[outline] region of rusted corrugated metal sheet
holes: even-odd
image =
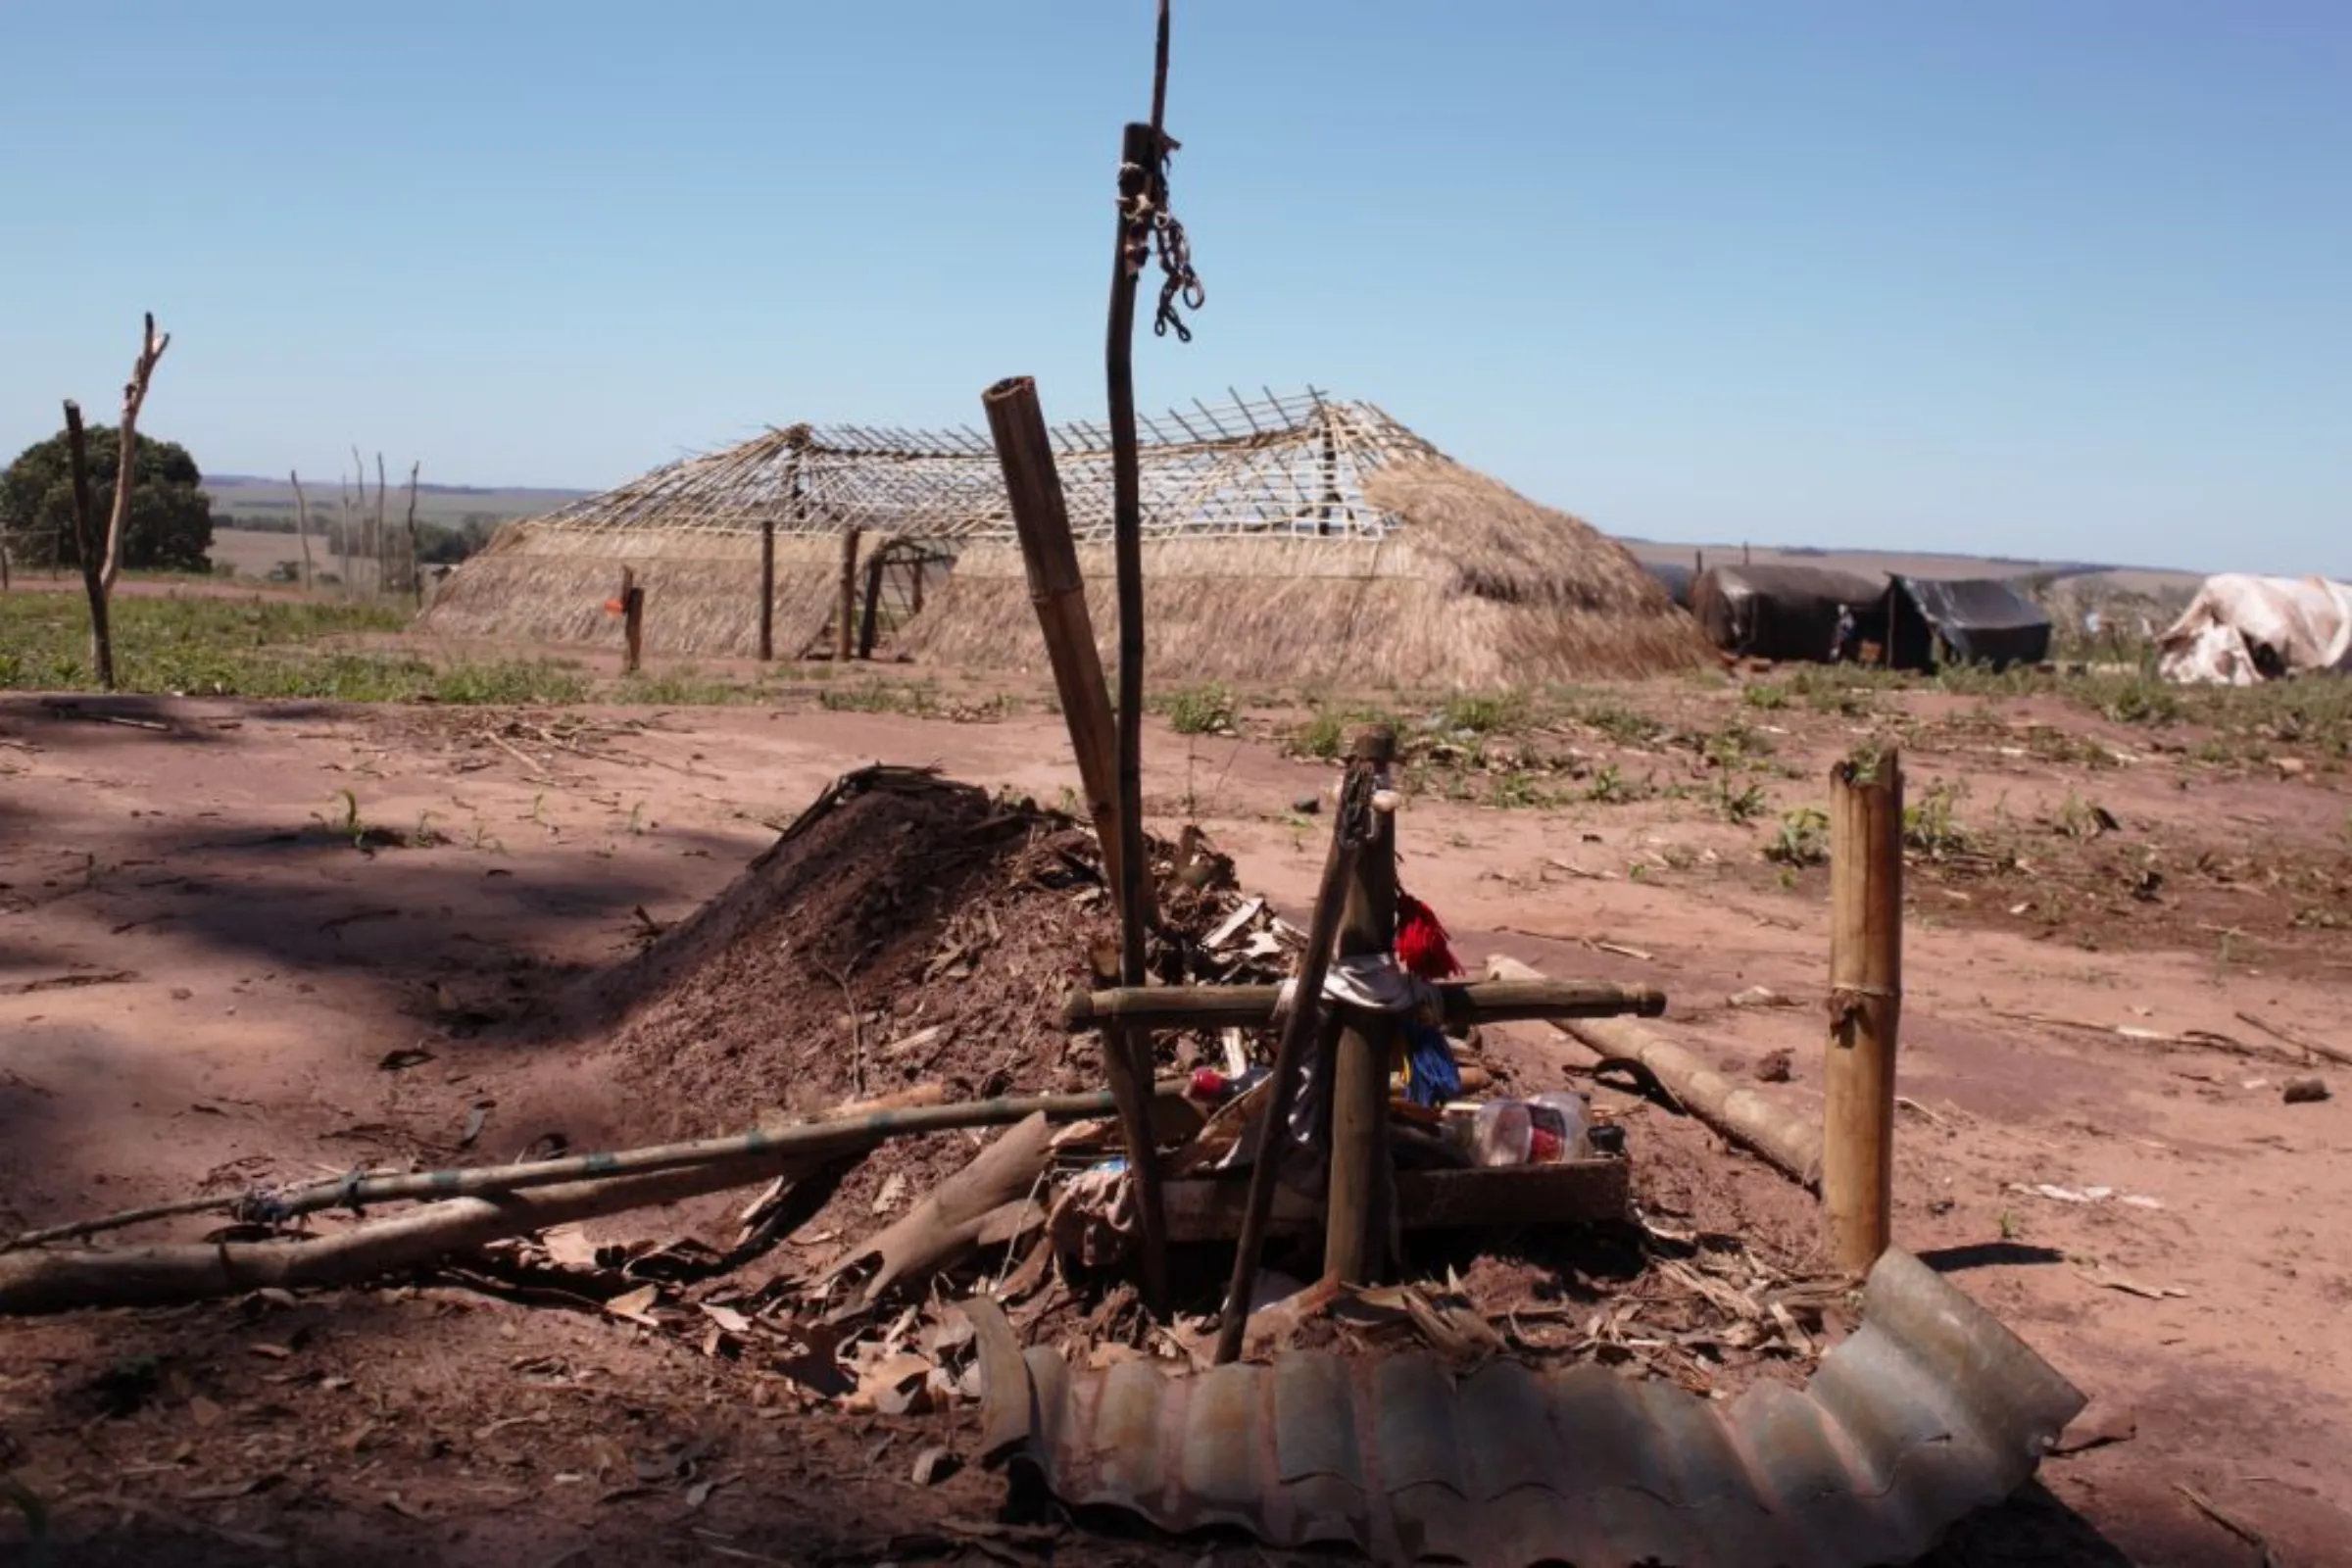
[[[1760,1384],[1730,1402],[1704,1400],[1663,1382],[1632,1382],[1594,1365],[1545,1373],[1499,1361],[1458,1379],[1427,1356],[1351,1360],[1317,1352],[1178,1376],[1145,1360],[1075,1372],[1051,1348],[1020,1350],[993,1304],[972,1305],[986,1380],[984,1422],[991,1456],[1034,1467],[1066,1504],[1126,1509],[1171,1532],[1236,1526],[1274,1545],[1350,1544],[1386,1561],[1446,1560],[1504,1568],[1553,1562],[1595,1568],[1650,1563],[1688,1568],[1855,1568],[1913,1560],[1960,1517],[2016,1490],[2083,1403],[2080,1394],[1994,1318],[1909,1254],[1889,1251],[1867,1281],[1864,1327],[1826,1356],[1804,1393]]]

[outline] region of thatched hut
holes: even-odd
[[[1148,647],[1152,677],[1476,689],[1692,668],[1709,657],[1695,623],[1628,551],[1577,518],[1543,507],[1453,462],[1376,408],[1308,394],[1145,418],[1142,458]],[[575,641],[598,637],[603,603],[626,564],[647,588],[646,646],[653,653],[747,654],[756,648],[762,533],[773,536],[775,651],[786,659],[831,642],[843,574],[843,534],[954,559],[952,571],[890,608],[907,617],[886,646],[919,661],[978,668],[1043,667],[1044,655],[998,465],[986,437],[970,430],[928,433],[791,427],[717,456],[688,461],[537,521],[514,524],[443,585],[424,620],[445,633]],[[1056,458],[1100,632],[1114,631],[1109,437],[1100,424],[1056,428]],[[880,594],[880,577],[864,573],[858,592]]]

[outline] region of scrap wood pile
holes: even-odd
[[[924,1353],[952,1381],[962,1332],[925,1306],[935,1292],[989,1291],[1029,1336],[1111,1353],[1199,1356],[1215,1313],[1212,1268],[1194,1269],[1173,1314],[1150,1319],[1129,1284],[1134,1237],[1123,1139],[1101,1084],[1097,1040],[1065,1017],[1113,929],[1095,837],[1062,814],[916,770],[874,766],[837,780],[724,895],[588,989],[619,1020],[602,1057],[665,1129],[708,1131],[762,1106],[760,1132],[662,1148],[428,1174],[398,1172],[198,1199],[149,1214],[209,1213],[208,1246],[0,1252],[0,1310],[30,1310],[409,1277],[419,1269],[680,1332],[713,1354],[747,1355],[822,1397],[858,1398]],[[1725,1316],[1715,1275],[1725,1256],[1687,1249],[1690,1275],[1636,1265],[1580,1276],[1577,1295],[1470,1270],[1470,1287],[1437,1280],[1336,1303],[1303,1291],[1252,1340],[1253,1351],[1337,1336],[1371,1348],[1408,1336],[1452,1351],[1658,1361],[1670,1336],[1747,1322],[1751,1348],[1804,1344],[1784,1328],[1770,1288]],[[1193,831],[1151,849],[1161,913],[1151,961],[1171,992],[1188,985],[1272,986],[1286,977],[1303,934],[1235,888],[1230,863]],[[1263,1102],[1273,1029],[1262,1024],[1159,1031],[1154,1124],[1171,1173],[1247,1168],[1245,1138]],[[1447,1046],[1464,1093],[1494,1081],[1465,1030]],[[603,1216],[660,1205],[665,1232],[623,1239]],[[1432,1135],[1404,1150],[1399,1165],[1459,1163],[1464,1156]],[[1437,1120],[1397,1096],[1401,1132]],[[445,1200],[396,1213],[384,1205],[412,1198]],[[1665,1304],[1679,1277],[1685,1309]]]

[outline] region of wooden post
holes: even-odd
[[[1830,1022],[1825,1092],[1822,1190],[1836,1264],[1856,1277],[1866,1273],[1890,1243],[1890,1200],[1901,977],[1902,873],[1902,783],[1897,753],[1890,746],[1875,759],[1851,758],[1832,769],[1832,897]]]
[[[1033,379],[1017,377],[998,382],[983,394],[983,406],[1003,471],[1030,587],[1093,824],[1102,846],[1107,882],[1115,890],[1149,883],[1127,875],[1128,839],[1121,822],[1117,790],[1117,735],[1057,469]],[[1140,1031],[1114,1027],[1103,1032],[1105,1061],[1113,1094],[1118,1098],[1136,1182],[1146,1293],[1156,1308],[1165,1287],[1165,1238],[1160,1177],[1142,1091],[1152,1081],[1149,1037]]]
[[[758,657],[761,662],[772,662],[774,657],[773,638],[775,549],[775,531],[773,515],[762,515],[760,527],[760,585]]]
[[[844,526],[841,535],[841,564],[836,613],[834,659],[837,663],[847,663],[853,655],[857,595],[857,572],[861,529],[856,526]]]
[[[314,591],[313,565],[308,536],[307,499],[299,481],[298,470],[290,470],[290,484],[294,491],[298,509],[297,530],[301,548],[302,567],[302,586],[306,595]]]
[[[421,572],[419,538],[416,511],[421,463],[418,459],[413,463],[409,485],[406,528],[409,556],[409,570],[415,605],[420,612],[423,607],[423,584]]]
[[[1350,1284],[1367,1284],[1386,1262],[1388,1229],[1384,1197],[1388,1187],[1388,1101],[1395,1024],[1385,1019],[1347,1027],[1340,1035],[1331,1086],[1330,1166],[1324,1278]],[[1337,938],[1341,957],[1394,952],[1396,903],[1394,814],[1374,809],[1365,828],[1365,841],[1350,879]],[[1395,759],[1394,733],[1377,727],[1358,734],[1351,755],[1356,763],[1383,774]]]
[[[869,554],[864,570],[864,594],[858,621],[857,656],[860,661],[871,661],[879,632],[878,608],[882,594],[884,574],[887,564],[886,546]]]
[[[103,690],[113,691],[115,684],[108,586],[104,571],[106,549],[97,532],[90,490],[84,429],[78,405],[71,399],[64,403],[74,502],[76,550],[90,605],[93,671]],[[126,471],[118,480],[119,487],[130,481]]]
[[[118,478],[110,521],[104,543],[104,560],[101,581],[109,596],[119,577],[133,497],[137,424],[155,368],[171,341],[170,334],[157,332],[153,313],[145,314],[142,348],[134,363],[131,378],[124,386],[122,418],[118,433]]]
[[[624,566],[622,570],[620,599],[622,608],[624,638],[624,657],[622,670],[624,675],[637,673],[640,668],[642,650],[644,588],[636,583],[633,568]]]

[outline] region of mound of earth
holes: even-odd
[[[1069,1038],[1059,1023],[1065,995],[1085,981],[1091,948],[1115,941],[1116,922],[1091,834],[1064,816],[926,772],[875,767],[845,777],[824,794],[720,896],[592,987],[599,1010],[618,1019],[607,1053],[611,1070],[654,1134],[713,1134],[779,1111],[799,1117],[922,1082],[940,1082],[951,1100],[1101,1087],[1092,1042]]]

